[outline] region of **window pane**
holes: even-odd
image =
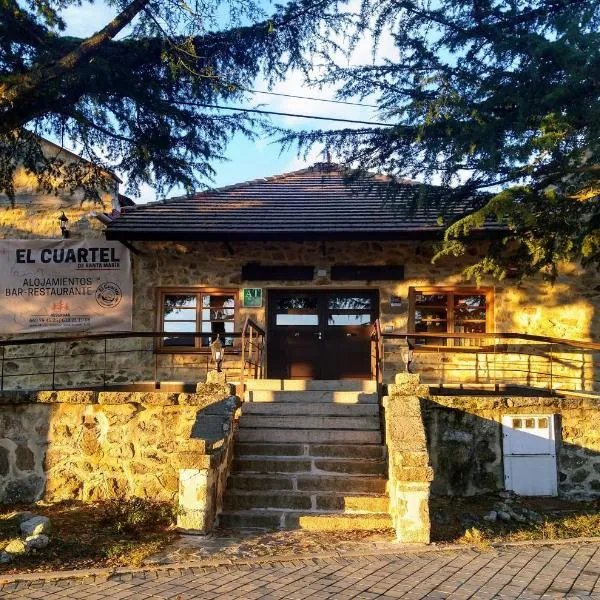
[[[447,294],[435,294],[429,293],[425,294],[418,291],[415,296],[415,304],[418,306],[446,306],[447,304],[448,298]]]
[[[486,320],[486,299],[485,295],[472,295],[464,296],[456,295],[454,311],[456,321],[469,320]]]
[[[196,332],[196,321],[165,321],[164,326],[164,332]]]
[[[371,309],[372,300],[370,297],[352,296],[354,297],[342,296],[336,296],[338,297],[333,297],[328,300],[328,308],[331,309],[367,310]]]
[[[317,299],[313,296],[291,296],[289,297],[279,299],[277,303],[277,313],[284,313],[295,310],[317,310]]]
[[[276,317],[276,325],[291,326],[318,326],[318,314],[278,314]]]
[[[415,322],[428,321],[447,321],[447,309],[423,309],[421,310],[415,310]]]
[[[194,337],[183,335],[177,336],[167,336],[163,338],[163,346],[177,346],[194,347]]]
[[[182,320],[187,321],[196,320],[196,308],[174,308],[168,312],[165,310],[164,319],[166,321],[178,321]]]
[[[211,295],[203,295],[202,300],[202,306],[205,308],[213,307],[216,308],[235,308],[235,301],[234,296],[228,295],[217,295],[213,294]]]
[[[196,308],[196,295],[164,295],[164,310],[165,314],[166,314],[178,308]]]
[[[333,326],[352,326],[369,325],[371,322],[371,313],[362,313],[360,314],[330,314],[328,320],[328,325]]]
[[[234,309],[210,309],[210,320],[234,320]],[[204,320],[204,314],[203,317]]]

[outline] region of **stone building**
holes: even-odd
[[[145,205],[127,206],[104,220],[106,240],[121,242],[131,249],[133,268],[133,331],[116,338],[74,340],[53,356],[27,362],[13,349],[10,376],[3,372],[3,388],[46,390],[3,394],[16,414],[0,433],[0,473],[3,447],[8,450],[5,472],[20,480],[18,423],[23,423],[36,476],[42,479],[34,493],[53,499],[66,496],[89,499],[118,495],[179,496],[190,517],[181,527],[207,531],[220,511],[220,522],[234,526],[368,528],[393,523],[401,540],[428,540],[428,493],[467,495],[509,488],[521,493],[592,497],[600,495],[599,381],[600,277],[577,264],[563,264],[554,285],[540,279],[467,282],[461,276],[466,261],[484,253],[491,237],[504,234],[502,225],[490,224],[473,233],[468,256],[431,263],[434,243],[444,230],[437,219],[441,210],[447,219],[461,215],[469,207],[446,202],[427,212],[419,194],[440,192],[408,181],[400,184],[390,198],[386,179],[377,175],[347,179],[339,166],[319,164],[299,171]],[[241,417],[228,392],[201,383],[216,365],[210,345],[217,337],[222,344],[224,370],[242,404]],[[54,367],[51,386],[44,366],[51,357]],[[50,392],[50,388],[78,388],[77,392]]]
[[[101,237],[103,225],[89,213],[116,213],[122,205],[132,205],[133,201],[119,194],[119,184],[121,180],[112,172],[106,172],[106,184],[98,190],[99,199],[95,202],[86,199],[82,188],[72,190],[64,189],[59,192],[44,191],[39,188],[37,178],[22,167],[18,167],[14,177],[15,198],[12,204],[5,194],[0,194],[0,239],[55,238],[62,236],[58,219],[63,213],[68,220],[68,228],[72,237],[77,238]],[[59,160],[64,164],[76,162],[92,166],[88,161],[68,150],[46,139],[40,139],[41,149],[46,158]]]

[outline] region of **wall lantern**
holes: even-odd
[[[217,373],[222,371],[222,364],[224,356],[225,351],[223,345],[218,336],[210,345],[212,360],[216,365],[217,369]]]
[[[69,238],[70,233],[68,229],[68,225],[67,225],[69,220],[68,218],[63,211],[61,215],[58,219],[63,239],[64,238],[65,239]]]

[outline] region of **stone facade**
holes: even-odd
[[[504,490],[502,415],[513,414],[558,415],[557,444],[558,491],[560,496],[576,499],[600,498],[600,400],[583,398],[520,397],[424,396],[422,400],[423,418],[426,426],[429,455],[433,469],[432,492],[437,494],[465,496]]]
[[[324,247],[319,243],[239,242],[229,241],[229,249],[221,243],[135,243],[143,254],[134,257],[134,329],[147,331],[160,326],[157,314],[157,289],[163,287],[190,286],[236,289],[247,287],[310,289],[380,289],[380,317],[384,331],[402,333],[408,330],[408,291],[411,286],[465,286],[460,274],[466,259],[447,259],[432,266],[431,259],[433,253],[431,243],[397,242],[329,242]],[[481,282],[481,286],[493,288],[495,297],[493,321],[495,331],[509,331],[580,340],[598,339],[600,335],[600,277],[574,265],[564,265],[554,286],[535,277],[517,285],[513,280]],[[501,357],[489,352],[463,354],[457,358],[437,353],[421,353],[415,357],[414,368],[429,381],[436,382],[441,375],[487,382],[508,378],[525,384],[548,385],[548,374],[552,368],[554,388],[579,389],[590,388],[593,379],[600,380],[597,370],[600,353],[581,352],[557,346],[550,357],[547,350],[536,360],[517,353],[523,349],[518,343],[505,344],[498,349],[515,352]],[[315,270],[326,274],[311,282],[271,281],[244,283],[241,278],[242,265],[252,261],[265,265],[298,264],[315,265]],[[355,264],[372,265],[401,264],[405,266],[405,279],[401,281],[331,281],[330,267],[337,264]],[[190,370],[207,370],[206,356],[159,356],[160,376],[175,380],[185,380]],[[386,349],[386,380],[391,383],[396,372],[404,369],[403,351],[393,342],[388,342]],[[237,309],[236,330],[240,330],[247,316],[264,326],[266,322],[266,307],[256,309]],[[238,357],[230,355],[226,364],[234,378],[238,367]]]
[[[465,286],[460,274],[466,259],[448,259],[432,265],[432,243],[398,242],[331,242],[324,245],[314,242],[243,242],[230,241],[228,245],[210,242],[182,243],[135,242],[138,253],[133,256],[134,297],[133,322],[135,331],[152,331],[160,327],[158,289],[182,287],[238,289],[235,330],[240,331],[246,316],[265,326],[267,306],[249,309],[241,307],[241,288],[246,287],[312,289],[378,289],[380,296],[380,317],[384,332],[403,333],[408,330],[409,310],[409,287],[436,286]],[[434,383],[442,379],[485,383],[508,382],[568,389],[591,389],[594,379],[599,385],[598,365],[600,354],[557,345],[552,348],[498,340],[496,354],[491,341],[486,350],[452,355],[441,352],[420,352],[415,354],[412,366],[426,381]],[[579,340],[592,340],[600,337],[600,278],[574,265],[564,265],[554,286],[535,278],[517,285],[514,280],[483,281],[481,285],[494,290],[493,328],[499,332],[518,332]],[[162,381],[202,381],[211,365],[209,353],[154,353],[152,339],[139,339],[107,341],[108,357],[104,362],[104,342],[58,345],[57,356],[59,373],[54,380],[57,386],[92,386],[154,379],[155,374]],[[45,371],[54,359],[52,347],[6,349],[5,389],[45,389],[51,384],[51,376],[23,377],[25,373]],[[315,272],[325,273],[309,282],[277,281],[244,282],[241,277],[242,265],[253,261],[265,265],[300,264],[315,265]],[[356,264],[373,265],[400,264],[406,267],[403,281],[331,281],[331,265]],[[402,344],[386,340],[385,381],[392,382],[396,372],[404,371],[406,356]],[[239,379],[239,346],[227,351],[224,366],[230,381]],[[35,349],[36,359],[22,358]],[[83,365],[92,370],[81,373]],[[532,351],[540,355],[532,358]]]
[[[50,502],[71,499],[90,501],[110,498],[139,496],[161,500],[175,500],[179,490],[181,469],[203,469],[209,473],[216,472],[222,487],[225,475],[222,466],[229,451],[222,452],[233,434],[232,418],[238,404],[234,397],[231,401],[229,386],[200,384],[195,394],[157,392],[151,393],[99,392],[4,392],[0,396],[0,502],[8,503],[43,499]]]

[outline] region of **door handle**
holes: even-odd
[[[353,337],[357,334],[351,333],[346,333],[346,337]]]
[[[322,333],[320,332],[318,332],[314,334],[320,341],[322,338]]]

